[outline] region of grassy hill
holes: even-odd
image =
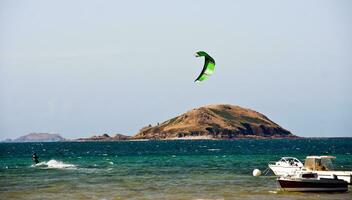
[[[296,137],[289,131],[281,127],[262,114],[258,112],[238,106],[218,104],[220,105],[209,105],[191,110],[181,115],[168,120],[158,125],[145,127],[140,130],[132,139],[181,139],[185,138],[214,139],[224,139],[247,138],[287,138]]]

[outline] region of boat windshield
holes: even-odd
[[[327,171],[333,170],[334,168],[332,162],[333,161],[329,158],[322,158],[321,160],[322,170]]]
[[[283,158],[282,159],[281,157],[280,162],[284,162],[287,163],[292,166],[300,166],[302,165],[300,161],[298,159],[291,157],[285,157]]]
[[[322,171],[326,171],[333,170],[333,165],[331,159],[332,158],[306,158],[304,165],[307,169],[311,170]]]

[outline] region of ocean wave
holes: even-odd
[[[36,167],[52,169],[75,169],[77,168],[76,165],[64,163],[65,162],[55,160],[51,159],[53,160],[50,160],[46,162],[42,162],[32,165],[32,167]]]
[[[209,151],[220,151],[222,149],[206,149]]]

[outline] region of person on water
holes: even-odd
[[[39,158],[36,153],[33,153],[32,158],[32,159],[35,163],[36,164],[40,163],[39,162],[38,158],[39,160]]]

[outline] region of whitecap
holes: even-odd
[[[72,164],[68,164],[61,161],[53,160],[53,159],[46,162],[41,162],[37,164],[31,166],[34,167],[41,167],[49,169],[74,169],[78,168],[76,166]]]
[[[209,151],[220,151],[220,149],[206,149]]]

